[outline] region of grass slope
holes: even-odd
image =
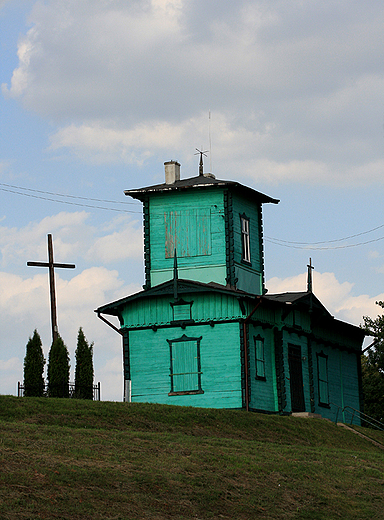
[[[125,519],[236,519],[371,519],[383,517],[384,501],[384,452],[367,441],[325,420],[272,416],[237,411],[202,409],[155,405],[98,402],[58,399],[0,397],[0,519],[36,519],[100,520]],[[384,444],[384,435],[376,435]]]

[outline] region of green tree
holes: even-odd
[[[77,347],[75,354],[76,358],[75,377],[75,394],[77,398],[89,399],[93,399],[93,380],[94,376],[93,363],[93,343],[89,346],[81,327],[80,327],[78,332]]]
[[[364,323],[364,329],[366,334],[374,338],[374,345],[368,350],[367,354],[362,356],[362,380],[364,399],[364,412],[368,415],[384,423],[384,315],[378,315],[375,319],[365,316],[363,317]],[[384,301],[379,301],[375,303],[384,309]]]
[[[49,397],[60,397],[69,398],[69,380],[70,366],[68,349],[59,335],[52,345],[49,354],[47,376],[48,374],[48,393]]]
[[[35,328],[32,338],[30,337],[26,347],[26,354],[24,360],[24,396],[28,397],[33,396],[40,397],[44,395],[44,391],[45,385],[43,375],[45,360],[43,353],[41,339],[36,329]]]

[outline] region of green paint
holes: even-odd
[[[241,379],[240,358],[237,346],[239,341],[239,330],[238,323],[216,324],[214,328],[208,325],[187,327],[187,337],[200,338],[200,352],[201,390],[205,393],[188,395],[168,395],[171,391],[171,376],[174,372],[180,376],[175,382],[177,391],[188,388],[197,378],[192,375],[193,371],[186,368],[192,367],[193,346],[191,341],[189,350],[188,343],[183,337],[184,333],[181,328],[150,330],[130,331],[130,340],[132,389],[132,402],[154,402],[168,404],[179,404],[203,407],[228,408],[241,408]],[[175,365],[171,370],[169,341],[177,350],[173,353]],[[196,360],[195,369],[199,372]],[[187,350],[180,351],[187,346]]]
[[[317,353],[323,350],[327,358],[329,400],[341,406],[348,405],[359,408],[357,353],[361,343],[359,331],[327,316],[327,311],[313,295],[310,313],[305,293],[296,300],[263,297],[260,305],[251,317],[259,296],[265,294],[262,207],[261,202],[277,202],[239,184],[208,180],[200,176],[194,185],[180,181],[172,185],[153,187],[129,194],[144,202],[145,291],[105,306],[97,311],[119,317],[124,333],[124,379],[132,381],[131,400],[219,408],[240,408],[243,402],[244,386],[242,376],[240,336],[244,319],[247,324],[250,408],[272,412],[291,412],[290,379],[288,356],[289,345],[300,347],[305,409],[318,412],[331,418],[333,410],[318,406],[325,394],[324,366],[320,366],[320,388],[323,395],[319,396],[318,366],[315,375],[313,365]],[[174,255],[176,249],[180,289],[175,297],[173,284],[166,283],[174,278]],[[187,305],[175,305],[175,298],[181,298]],[[196,284],[186,283],[182,279],[200,282]]]

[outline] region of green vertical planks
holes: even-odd
[[[168,404],[179,404],[193,406],[223,408],[241,408],[241,389],[240,358],[238,346],[239,342],[239,330],[238,323],[224,323],[213,326],[205,325],[188,327],[187,332],[188,337],[201,337],[200,344],[201,378],[201,394],[169,395],[171,391],[170,341],[183,337],[184,332],[179,328],[152,330],[139,330],[130,332],[132,395],[132,402],[154,402]],[[177,362],[176,369],[180,370],[179,374],[186,373],[187,352],[183,358]],[[184,382],[180,379],[177,384],[181,385],[190,383],[186,378]]]

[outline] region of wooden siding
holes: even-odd
[[[149,203],[150,221],[150,240],[151,248],[150,253],[151,281],[152,287],[172,278],[173,274],[173,257],[175,247],[177,253],[178,261],[179,277],[205,282],[213,281],[225,285],[226,269],[225,246],[225,228],[223,190],[163,193],[152,196]]]
[[[263,294],[263,269],[261,252],[261,205],[248,198],[241,197],[234,192],[232,199],[233,216],[234,251],[235,275],[237,279],[237,287],[242,290],[255,294]],[[242,261],[243,248],[242,244],[241,217],[244,213],[249,220],[250,234],[250,252],[251,260],[250,265]]]
[[[184,333],[180,328],[160,329],[155,332],[151,329],[134,331],[129,331],[130,359],[132,386],[132,402],[154,402],[164,404],[172,404],[203,407],[226,408],[241,408],[241,376],[239,342],[239,328],[238,323],[224,323],[212,327],[208,325],[202,326],[191,326],[187,328],[187,336],[192,337],[201,337],[200,346],[201,376],[201,388],[204,393],[188,395],[168,395],[171,389],[170,372],[170,348],[168,342],[182,337]]]
[[[123,326],[129,328],[169,324],[174,320],[173,311],[171,304],[174,301],[172,295],[160,296],[155,299],[141,299],[128,303],[122,311],[123,322]],[[238,299],[235,296],[218,293],[195,293],[195,294],[182,294],[184,301],[193,302],[191,309],[191,318],[196,322],[203,321],[236,319],[243,317]]]
[[[178,258],[203,256],[211,254],[211,208],[190,208],[192,209],[164,210],[165,242],[165,258],[174,258],[174,252],[177,251]]]
[[[324,417],[331,420],[335,420],[338,408],[340,406],[339,416],[339,420],[344,420],[340,410],[347,405],[360,411],[360,404],[358,372],[359,354],[341,350],[316,342],[312,342],[312,351],[314,390],[315,411]],[[327,356],[329,399],[329,408],[319,405],[319,394],[317,356],[321,352]],[[349,414],[345,418],[348,422]],[[358,419],[354,422],[359,424]]]
[[[248,338],[248,349],[250,365],[250,409],[272,412],[278,412],[278,402],[276,382],[274,336],[272,328],[264,329],[260,326],[249,325]],[[255,352],[254,337],[261,337],[264,341],[265,378],[265,380],[257,379],[256,374]]]

